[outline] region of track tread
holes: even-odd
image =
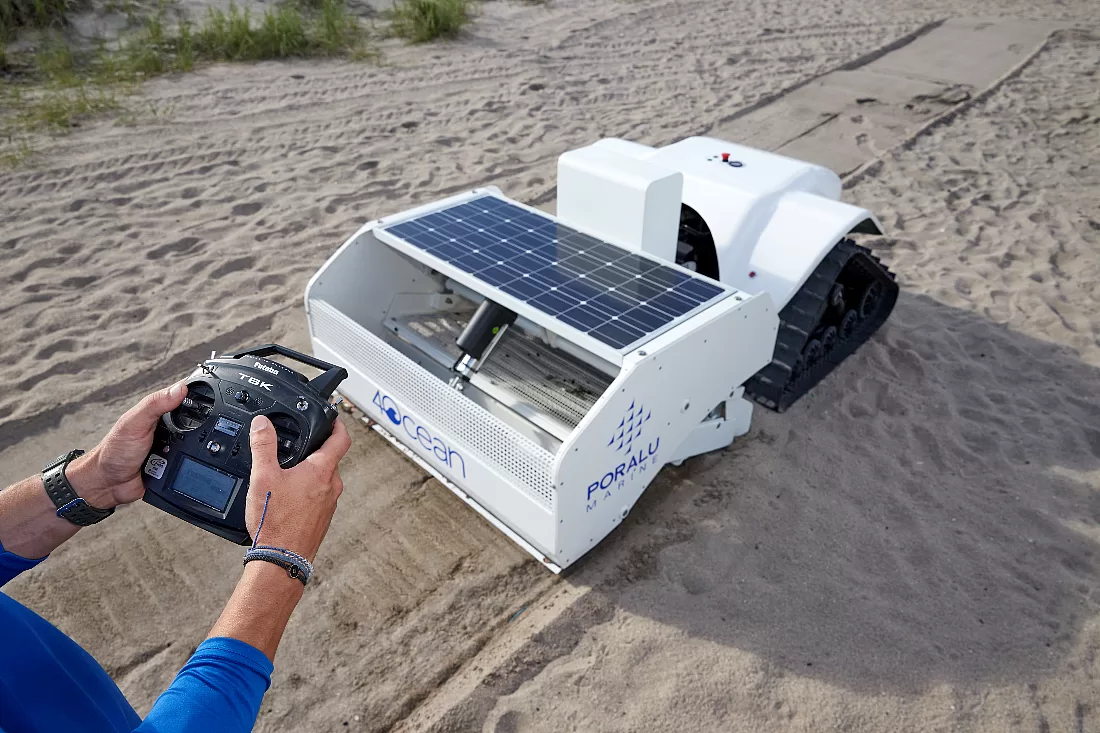
[[[805,394],[871,337],[890,315],[898,295],[895,275],[868,249],[844,238],[831,250],[780,314],[780,325],[772,362],[763,368],[746,383],[746,395],[763,405],[781,413]],[[840,342],[819,361],[793,379],[794,367],[808,342],[827,313],[829,296],[835,283],[851,262],[867,276],[878,279],[885,287],[883,301],[873,317],[860,323],[851,337]]]

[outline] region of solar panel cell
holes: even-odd
[[[722,292],[722,289],[708,283],[695,279],[690,279],[677,286],[677,292],[689,295],[701,302],[711,299]]]
[[[657,329],[667,321],[667,317],[660,312],[646,306],[640,306],[629,311],[623,314],[620,319],[627,325],[643,330],[645,333],[649,333]]]
[[[625,256],[616,261],[616,266],[629,272],[636,274],[643,274],[657,268],[661,267],[660,264],[642,256],[631,253],[627,253]]]
[[[484,254],[472,252],[454,260],[453,264],[467,272],[478,273],[490,267],[494,264],[495,260]]]
[[[646,330],[630,327],[620,320],[605,323],[591,333],[595,337],[617,348],[621,348],[638,340],[646,334]]]
[[[635,280],[636,276],[611,264],[592,270],[587,277],[609,288],[618,288]]]
[[[583,331],[588,332],[598,328],[609,321],[610,317],[601,311],[588,307],[586,303],[583,303],[558,315],[559,319]]]
[[[671,267],[569,228],[553,219],[492,196],[486,196],[384,228],[388,233],[562,321],[615,349],[622,349],[660,330],[676,319],[729,291],[723,286],[675,267]]]
[[[513,281],[522,276],[522,273],[510,267],[506,264],[497,263],[499,264],[482,270],[477,273],[480,279],[490,284],[500,287]]]
[[[527,301],[530,304],[551,315],[557,315],[574,307],[578,302],[559,293],[553,292],[546,292]]]
[[[633,309],[638,303],[619,297],[612,293],[604,293],[594,297],[588,301],[589,304],[598,309],[605,311],[609,317],[624,314]]]
[[[559,261],[559,267],[568,272],[573,273],[578,277],[582,278],[594,270],[604,266],[605,262],[585,254],[577,254]]]
[[[669,268],[661,268],[652,270],[646,273],[646,278],[652,282],[670,287],[674,287],[689,279],[690,275],[682,271],[675,271]]]
[[[680,297],[672,291],[669,291],[656,296],[647,302],[658,310],[674,318],[684,314],[693,309],[697,304]]]

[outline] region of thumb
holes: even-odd
[[[174,384],[169,387],[150,394],[145,397],[120,420],[132,429],[136,429],[142,432],[151,430],[162,415],[179,407],[187,393],[186,380]]]
[[[253,418],[250,428],[250,444],[252,456],[252,465],[253,471],[271,471],[280,469],[277,456],[277,434],[270,420],[266,416],[260,415]]]

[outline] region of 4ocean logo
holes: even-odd
[[[615,452],[623,455],[623,460],[616,466],[603,474],[601,478],[588,486],[587,495],[587,511],[593,511],[601,499],[610,499],[615,490],[623,487],[637,475],[645,472],[656,466],[656,455],[659,448],[660,436],[651,440],[642,438],[645,426],[652,418],[652,412],[634,399],[620,421],[606,446],[615,446]]]
[[[403,429],[410,439],[417,442],[439,462],[463,478],[467,477],[464,457],[439,437],[431,432],[408,414],[403,414],[396,401],[379,390],[375,395],[372,402],[396,428]]]

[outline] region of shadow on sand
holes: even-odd
[[[1095,541],[1100,512],[1095,473],[1100,467],[1100,371],[1067,350],[1028,337],[927,298],[903,293],[888,325],[817,389],[783,415],[757,409],[752,432],[726,450],[667,468],[647,491],[625,524],[565,575],[565,582],[594,589],[524,646],[503,668],[440,723],[482,724],[496,702],[576,646],[591,627],[609,621],[618,610],[658,621],[694,637],[752,653],[776,673],[812,677],[859,693],[917,694],[939,684],[971,686],[1035,681],[1064,661],[1085,620],[1095,613],[1100,550]]]
[[[927,298],[904,294],[888,326],[816,391],[782,416],[759,409],[751,436],[721,454],[705,456],[668,471],[648,492],[612,547],[577,570],[571,582],[592,583],[618,607],[682,628],[686,633],[753,652],[772,664],[858,691],[913,692],[937,683],[966,684],[1031,680],[1054,666],[1095,606],[1100,549],[1095,540],[1100,511],[1095,472],[1100,468],[1100,372],[1067,350],[1025,336]]]

